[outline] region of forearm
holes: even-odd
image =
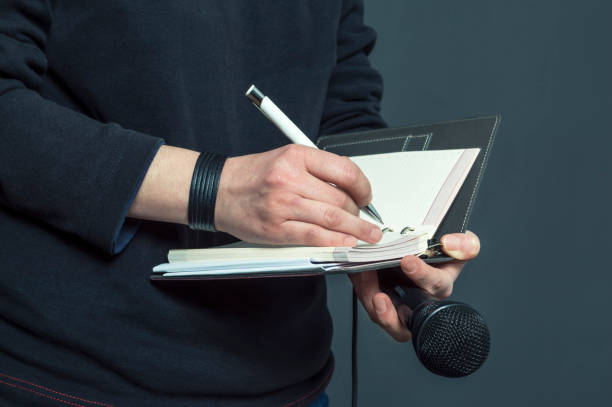
[[[2,2],[0,7],[0,132],[3,148],[0,148],[0,205],[19,215],[35,220],[94,245],[105,253],[111,255],[121,251],[135,231],[133,224],[126,228],[125,216],[144,174],[163,141],[159,138],[109,122],[99,120],[41,96],[39,92],[44,86],[44,77],[49,65],[45,52],[47,36],[52,25],[52,6],[46,1],[16,2]]]
[[[194,168],[199,155],[196,151],[164,145],[160,147],[147,172],[132,204],[128,212],[128,216],[134,218],[183,224],[188,224],[188,207],[190,186]]]

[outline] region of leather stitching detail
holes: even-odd
[[[379,138],[368,140],[360,140],[343,143],[331,144],[323,147],[323,150],[327,150],[328,148],[359,144],[364,144],[377,142],[384,141],[389,141],[393,140],[404,139],[404,144],[402,148],[402,152],[406,145],[407,145],[407,141],[412,138],[423,137],[428,137],[430,134],[425,134],[423,135],[413,135],[386,137]]]
[[[402,152],[406,150],[404,149],[409,145],[411,140],[412,140],[412,135],[407,135],[405,140],[402,146],[401,150]]]
[[[493,126],[487,144],[487,148],[485,151],[485,155],[481,163],[480,170],[479,168],[478,176],[473,189],[461,228],[461,231],[465,231],[465,227],[470,214],[471,210],[475,197],[476,193],[478,189],[481,176],[482,176],[483,170],[487,162],[489,152],[491,148],[491,143],[497,129],[500,117],[496,116],[494,125]]]

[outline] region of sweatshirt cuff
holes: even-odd
[[[111,254],[114,255],[119,253],[124,250],[128,243],[132,240],[140,226],[142,222],[140,219],[127,218],[128,212],[138,192],[146,174],[153,160],[159,149],[164,143],[163,139],[158,139],[156,143],[150,151],[148,156],[145,160],[145,165],[136,181],[133,185],[129,199],[126,202],[121,213],[119,224],[115,231],[113,239],[111,243]]]
[[[144,167],[136,181],[132,190],[130,198],[126,203],[121,214],[120,223],[114,235],[111,245],[111,254],[114,255],[119,253],[124,250],[128,243],[132,240],[140,226],[142,222],[140,219],[127,218],[128,212],[138,192],[146,174],[152,162],[160,147],[165,144],[162,139],[158,139],[157,142],[150,151],[149,155],[146,159]]]
[[[93,200],[90,204],[89,224],[85,229],[82,237],[99,248],[108,255],[113,255],[122,251],[133,237],[138,228],[139,222],[126,218],[130,207],[133,202],[147,171],[159,149],[164,143],[163,139],[123,128],[115,124],[109,124],[103,129],[107,142],[105,159],[99,166],[98,179],[93,182],[95,186],[91,192]]]

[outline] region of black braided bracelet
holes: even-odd
[[[221,173],[227,157],[218,154],[207,152],[203,152],[199,156],[195,166],[191,183],[188,208],[188,225],[192,230],[216,231],[214,223],[215,205]]]

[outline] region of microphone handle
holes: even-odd
[[[390,298],[397,311],[400,318],[408,329],[412,331],[412,316],[419,307],[425,304],[439,301],[436,297],[417,286],[405,276],[399,267],[379,271],[379,283],[382,291],[386,293]],[[402,312],[401,305],[407,306],[411,312]]]

